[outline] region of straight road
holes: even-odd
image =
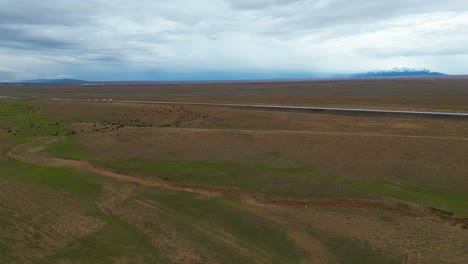
[[[19,101],[24,100],[33,100],[35,99],[29,98],[22,98],[14,97],[4,96],[0,96],[0,99],[11,100],[21,100]]]
[[[52,98],[48,100],[58,101],[79,102],[108,103],[140,104],[172,105],[189,105],[202,106],[225,107],[259,110],[287,111],[310,112],[314,112],[355,115],[369,115],[413,117],[426,117],[445,118],[468,119],[468,113],[444,112],[420,111],[390,110],[369,109],[349,108],[334,108],[322,107],[300,106],[269,105],[247,104],[215,103],[185,102],[163,101],[141,101],[119,100],[102,100],[96,99],[88,100],[74,99]]]
[[[368,109],[356,108],[337,108],[323,107],[301,106],[271,105],[245,104],[219,103],[186,102],[174,101],[146,101],[99,99],[87,99],[89,100],[79,99],[53,98],[49,98],[45,100],[59,101],[76,102],[101,103],[112,103],[135,104],[175,105],[188,105],[203,106],[224,107],[239,108],[257,110],[285,111],[308,112],[325,113],[347,115],[366,115],[398,117],[416,117],[443,118],[464,119],[468,119],[468,113],[452,112],[419,111],[395,110]],[[0,99],[13,100],[36,100],[31,98],[23,98],[4,96],[0,96]]]

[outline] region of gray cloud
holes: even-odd
[[[195,0],[142,0],[137,2],[126,0],[90,0],[72,1],[50,0],[39,1],[21,0],[0,0],[0,69],[9,74],[2,73],[1,78],[70,75],[82,78],[101,76],[108,78],[113,75],[113,71],[135,73],[166,71],[175,73],[210,72],[347,72],[397,67],[421,67],[452,73],[465,73],[468,67],[468,62],[462,61],[468,53],[468,2],[459,0],[438,1],[434,0],[405,0],[383,1],[361,0],[352,1],[344,0]]]
[[[8,71],[4,71],[0,70],[0,80],[7,81],[9,81],[14,80],[15,76],[15,73],[13,72]]]
[[[41,34],[41,30],[36,30],[34,27],[32,28],[20,26],[0,26],[0,34],[2,37],[0,40],[0,45],[4,47],[14,48],[21,49],[34,49],[38,50],[47,49],[61,49],[69,47],[73,44],[57,36],[49,36],[46,34]]]
[[[40,1],[18,0],[0,0],[0,23],[3,25],[7,24],[20,25],[50,25],[73,26],[88,23],[90,18],[99,12],[92,12],[93,8],[100,6],[98,0],[94,5],[92,1],[64,1],[50,0]]]
[[[292,3],[303,2],[306,0],[258,0],[254,1],[244,0],[228,0],[228,1],[232,7],[236,9],[247,10],[256,10],[261,9],[270,8],[274,6],[282,6],[291,4]]]

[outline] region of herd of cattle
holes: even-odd
[[[119,113],[113,112],[111,118],[97,121],[84,121],[80,120],[76,123],[83,124],[87,124],[87,126],[82,126],[77,130],[64,130],[65,124],[60,122],[31,122],[26,125],[9,127],[1,128],[8,133],[15,136],[19,135],[23,133],[28,135],[39,136],[55,136],[74,135],[78,133],[114,132],[117,137],[119,130],[126,127],[136,127],[140,128],[147,127],[172,127],[189,126],[197,124],[203,125],[208,116],[203,114],[191,111],[183,106],[171,106],[167,107],[160,107],[154,111],[140,109],[137,114],[133,113]]]

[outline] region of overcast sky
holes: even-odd
[[[350,73],[397,67],[424,68],[451,74],[468,74],[468,0],[394,0],[390,1],[364,0],[134,0],[0,0],[0,81],[67,77],[91,80],[217,79],[222,78],[305,77],[315,74]]]

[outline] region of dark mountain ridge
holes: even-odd
[[[400,68],[395,68],[391,70],[381,70],[371,71],[363,73],[352,74],[352,76],[350,77],[357,78],[363,78],[384,77],[413,77],[436,76],[446,76],[446,74],[438,72],[433,72],[427,69],[420,69]]]
[[[85,83],[88,81],[76,79],[65,78],[63,79],[38,79],[22,81],[22,83],[55,83],[59,84],[76,83]]]

